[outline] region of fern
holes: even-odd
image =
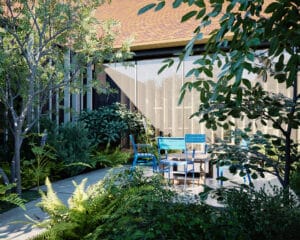
[[[131,156],[131,153],[129,152],[124,151],[117,147],[113,151],[111,150],[109,145],[107,145],[107,146],[104,150],[95,152],[91,156],[94,162],[94,165],[99,165],[99,167],[114,167],[123,164],[127,163]]]
[[[25,204],[25,200],[19,197],[17,194],[13,193],[7,193],[15,186],[14,184],[10,184],[6,185],[0,184],[0,201],[3,201],[9,203],[14,204],[20,207],[25,210],[26,209]]]
[[[45,239],[70,239],[74,240],[91,239],[102,239],[110,230],[114,229],[115,222],[118,222],[120,227],[124,227],[134,231],[135,227],[129,225],[135,222],[139,224],[144,220],[131,216],[138,215],[144,205],[137,207],[140,203],[146,203],[157,202],[150,206],[156,206],[165,201],[171,201],[171,196],[168,191],[164,189],[161,180],[161,176],[154,177],[150,179],[144,178],[142,172],[136,172],[132,174],[128,171],[122,172],[113,171],[103,180],[85,190],[86,178],[79,184],[74,183],[75,189],[68,201],[68,206],[63,204],[54,192],[48,179],[46,183],[48,190],[47,194],[43,194],[40,206],[50,215],[50,219],[45,221],[44,225],[48,225],[51,231],[44,235]],[[126,224],[127,219],[129,224]]]
[[[45,183],[47,187],[47,194],[43,193],[45,192],[40,191],[42,197],[42,201],[37,205],[43,210],[49,214],[53,223],[57,223],[61,221],[63,217],[67,214],[68,209],[57,196],[53,189],[49,179],[47,177]]]

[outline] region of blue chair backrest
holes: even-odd
[[[206,143],[206,135],[204,134],[185,134],[185,142],[188,143]]]
[[[185,142],[184,138],[180,137],[159,137],[157,138],[158,146],[159,150],[185,150]]]
[[[129,136],[130,140],[131,143],[133,148],[134,154],[138,153],[137,152],[137,147],[135,143],[133,135],[130,134]]]
[[[183,137],[159,137],[157,138],[158,148],[159,158],[162,159],[168,159],[168,150],[180,150],[180,151],[182,154],[185,150],[185,141]],[[163,155],[162,153],[162,149],[163,150],[165,151]]]
[[[193,145],[193,144],[197,145],[201,145],[203,149],[202,150],[203,153],[206,153],[207,151],[206,138],[206,134],[185,134],[185,141],[186,145]],[[188,146],[186,146],[187,148],[188,150]],[[192,150],[195,151],[195,149]]]

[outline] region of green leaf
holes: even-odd
[[[177,8],[181,5],[182,1],[183,0],[175,0],[173,3],[173,8]]]
[[[203,81],[203,85],[206,90],[209,91],[209,84],[205,81]]]
[[[241,67],[239,67],[236,74],[236,78],[235,83],[239,83],[241,82],[241,80],[243,72],[243,68]],[[236,85],[238,86],[240,84]]]
[[[238,88],[237,93],[237,102],[239,106],[242,102],[243,93],[242,88]]]
[[[204,9],[201,9],[198,13],[196,17],[196,19],[199,19],[203,17],[206,12],[206,8],[202,8]]]
[[[190,6],[194,3],[195,0],[188,0],[189,7]]]
[[[206,92],[203,88],[202,90],[201,88],[200,97],[201,102],[205,103],[206,101]]]
[[[251,176],[252,179],[257,179],[258,177],[259,176],[255,173],[252,173]]]
[[[251,88],[251,82],[247,79],[242,79],[243,84],[250,90]]]
[[[191,18],[197,14],[197,11],[191,11],[189,12],[182,17],[181,22],[184,22]]]
[[[278,74],[274,77],[279,81],[277,82],[282,83],[286,81],[286,74],[284,73],[280,74]]]
[[[165,5],[165,1],[160,2],[157,6],[156,5],[155,11],[158,11],[162,9]]]
[[[152,4],[149,4],[140,9],[139,8],[138,15],[140,15],[148,11],[156,6],[156,4],[154,3],[150,3]]]
[[[216,180],[223,181],[227,181],[229,179],[223,176],[219,176],[221,177],[217,177]]]
[[[178,105],[180,105],[183,101],[186,91],[186,89],[182,89],[180,93],[180,96],[178,101]]]
[[[204,73],[209,77],[213,77],[213,75],[212,71],[208,70],[210,69],[204,68],[203,69]]]
[[[247,45],[251,47],[260,45],[261,42],[260,41],[258,38],[254,38],[250,39],[247,43]]]
[[[185,77],[189,77],[193,75],[195,71],[195,69],[193,69],[189,70],[189,71],[185,76]]]
[[[200,8],[205,8],[206,6],[205,1],[203,0],[198,0],[195,2],[196,3],[194,4]]]
[[[207,14],[211,17],[215,17],[219,15],[222,9],[222,4],[216,4],[214,9],[213,9],[211,13]]]
[[[229,114],[230,115],[235,118],[239,118],[240,116],[240,111],[236,109],[234,109],[230,111]]]
[[[278,7],[279,3],[275,2],[272,3],[268,6],[267,7],[265,10],[265,13],[270,13],[274,12],[274,10]]]

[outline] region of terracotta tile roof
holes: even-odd
[[[182,45],[193,36],[193,31],[197,25],[197,21],[191,20],[182,24],[180,22],[181,18],[184,14],[192,9],[188,6],[180,7],[176,9],[172,9],[172,1],[169,1],[163,9],[158,12],[151,10],[141,15],[137,15],[139,9],[148,4],[156,1],[154,0],[113,0],[111,4],[106,4],[99,7],[95,14],[98,19],[107,19],[111,18],[120,21],[121,25],[119,38],[116,43],[116,46],[120,46],[120,43],[126,38],[131,36],[134,37],[134,41],[132,45],[132,49],[146,49],[159,47]]]
[[[154,0],[112,0],[111,4],[105,4],[99,7],[95,12],[95,16],[100,20],[109,19],[113,19],[118,20],[121,24],[120,33],[115,45],[116,47],[120,47],[121,43],[128,37],[134,37],[134,41],[131,46],[131,50],[151,49],[156,48],[167,47],[182,46],[188,42],[193,36],[193,31],[197,26],[198,22],[193,19],[188,20],[187,22],[181,23],[182,15],[194,9],[186,4],[182,4],[179,8],[173,9],[172,4],[174,0],[167,0],[166,6],[161,10],[157,12],[151,10],[141,15],[137,14],[139,9],[150,3],[157,2]],[[217,20],[202,33],[206,36],[219,24]],[[269,0],[265,1],[268,2],[272,2]]]

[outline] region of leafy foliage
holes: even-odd
[[[57,94],[67,85],[72,85],[72,90],[79,90],[75,83],[79,73],[83,71],[87,64],[101,63],[105,60],[110,61],[120,60],[130,56],[128,42],[119,49],[115,51],[113,44],[116,37],[117,22],[112,20],[99,23],[93,16],[93,11],[100,5],[111,0],[94,0],[84,1],[70,0],[66,1],[48,0],[41,1],[31,0],[9,0],[0,2],[0,101],[8,115],[9,128],[13,134],[14,160],[12,175],[12,179],[16,179],[16,190],[21,194],[21,149],[23,141],[39,120],[44,106],[51,97],[48,93]],[[72,49],[74,56],[78,61],[70,67],[65,67],[63,56],[67,49]],[[65,78],[67,72],[72,72],[70,79]],[[101,37],[95,32],[102,28]]]
[[[99,145],[106,148],[107,144],[114,145],[118,144],[122,138],[130,133],[143,132],[142,118],[141,114],[134,112],[129,111],[123,104],[116,103],[109,106],[105,106],[93,111],[87,112],[83,112],[80,116],[79,121],[83,122],[88,130],[90,139],[93,139],[94,143],[101,144]]]
[[[274,174],[283,185],[285,169],[285,158],[284,138],[276,135],[263,133],[259,131],[252,135],[248,136],[247,129],[244,131],[238,129],[234,131],[230,131],[230,136],[235,139],[235,144],[233,144],[229,141],[220,140],[216,143],[210,146],[211,158],[213,162],[218,164],[221,166],[230,165],[229,169],[232,174],[239,174],[242,178],[247,174],[254,180],[260,177],[264,177],[266,173]],[[292,170],[296,170],[296,165],[300,156],[297,148],[298,144],[291,140],[291,164]],[[243,141],[246,142],[246,146],[240,143]],[[223,177],[223,181],[229,180],[224,178]],[[250,185],[252,185],[251,181]]]
[[[90,153],[93,147],[92,142],[88,136],[88,132],[83,123],[68,123],[60,125],[56,128],[49,130],[48,144],[52,146],[55,150],[57,158],[56,163],[56,167],[67,171],[63,171],[66,175],[64,176],[72,176],[77,174],[81,172],[88,167],[91,167],[90,164],[92,161],[90,158]]]
[[[53,148],[47,144],[43,146],[38,146],[34,144],[31,144],[31,150],[36,158],[29,160],[24,160],[22,163],[22,169],[23,187],[25,188],[29,188],[37,186],[39,190],[40,183],[45,181],[46,177],[50,176],[51,171],[56,168],[55,163],[56,157],[55,152]]]
[[[298,196],[299,198],[300,196],[300,172],[299,163],[297,167],[296,166],[296,171],[294,171],[291,177],[291,187],[295,192]]]
[[[51,227],[51,235],[48,239],[83,239],[88,235],[87,239],[91,239],[91,233],[99,226],[106,223],[103,229],[104,233],[108,230],[107,227],[113,227],[111,220],[119,218],[118,215],[127,209],[122,207],[126,200],[128,207],[136,201],[140,202],[144,197],[155,202],[159,200],[166,201],[171,197],[170,193],[161,187],[161,178],[142,179],[141,174],[135,173],[131,177],[128,171],[117,174],[115,173],[89,189],[85,193],[84,189],[85,179],[81,184],[76,185],[76,189],[73,195],[69,200],[69,207],[66,206],[59,200],[48,182],[46,183],[48,187],[48,193],[42,197],[41,207],[49,214],[51,218],[45,222],[45,226]],[[140,190],[148,195],[139,195]],[[98,228],[96,235],[102,234]]]
[[[3,202],[4,202],[8,203],[13,204],[20,207],[25,210],[25,201],[18,196],[18,194],[12,193],[10,193],[10,190],[16,186],[12,184],[6,185],[0,183],[0,203]],[[1,210],[3,210],[1,206],[0,209]],[[1,177],[0,175],[0,179],[1,181]],[[1,203],[0,205],[2,205]]]
[[[146,239],[215,239],[240,239],[245,240],[261,238],[268,239],[282,239],[286,236],[290,239],[298,239],[299,233],[299,226],[300,208],[294,196],[281,189],[274,188],[272,195],[266,193],[263,189],[257,192],[247,189],[227,189],[222,192],[224,208],[216,208],[199,202],[198,204],[176,201],[177,197],[175,193],[166,188],[160,175],[155,175],[151,177],[145,177],[141,171],[134,172],[114,170],[111,175],[84,191],[86,180],[77,185],[73,195],[69,200],[67,207],[59,200],[47,181],[48,193],[44,195],[40,206],[49,214],[50,218],[40,225],[49,228],[46,232],[34,238],[35,240],[42,239]]]
[[[287,191],[274,187],[272,196],[263,189],[257,192],[243,189],[231,189],[226,191],[225,198],[226,207],[216,223],[215,228],[219,229],[216,233],[215,239],[278,239],[297,239],[299,234],[299,224],[300,210],[295,196],[286,192]]]
[[[107,148],[103,150],[93,152],[91,155],[92,160],[94,161],[93,165],[97,168],[108,167],[115,167],[119,165],[127,163],[131,156],[131,153],[125,150],[118,147],[114,149],[110,149],[109,145]]]
[[[299,30],[299,5],[297,1],[277,0],[267,4],[260,0],[249,1],[243,0],[231,1],[173,0],[173,8],[179,7],[182,3],[193,7],[193,9],[184,15],[181,20],[185,22],[192,18],[199,20],[199,25],[194,31],[195,35],[186,46],[180,58],[181,62],[186,58],[193,54],[194,45],[204,37],[203,32],[209,28],[212,23],[218,22],[207,35],[208,39],[203,52],[194,62],[194,66],[185,76],[195,76],[195,81],[183,83],[179,102],[181,103],[187,91],[196,90],[199,94],[201,102],[198,109],[192,116],[197,116],[209,129],[216,130],[220,127],[226,129],[235,128],[236,124],[233,119],[244,119],[272,127],[281,133],[276,136],[265,135],[266,142],[270,141],[280,151],[279,162],[282,169],[274,168],[272,173],[276,174],[284,187],[289,185],[290,174],[292,170],[292,164],[300,159],[293,149],[298,146],[292,139],[292,131],[300,127],[300,101],[298,77],[300,41]],[[267,80],[284,86],[291,92],[291,96],[266,91],[262,86]],[[163,0],[148,5],[141,9],[139,13],[143,13],[160,5]],[[267,161],[270,150],[265,159],[259,158],[257,162],[252,161],[250,167],[259,168],[262,159]],[[166,60],[161,69],[172,66],[174,60]],[[216,65],[219,69],[219,73],[215,76],[214,71]],[[245,136],[245,138],[255,138],[255,136]],[[253,77],[248,79],[247,74]],[[266,49],[257,50],[262,47]]]

